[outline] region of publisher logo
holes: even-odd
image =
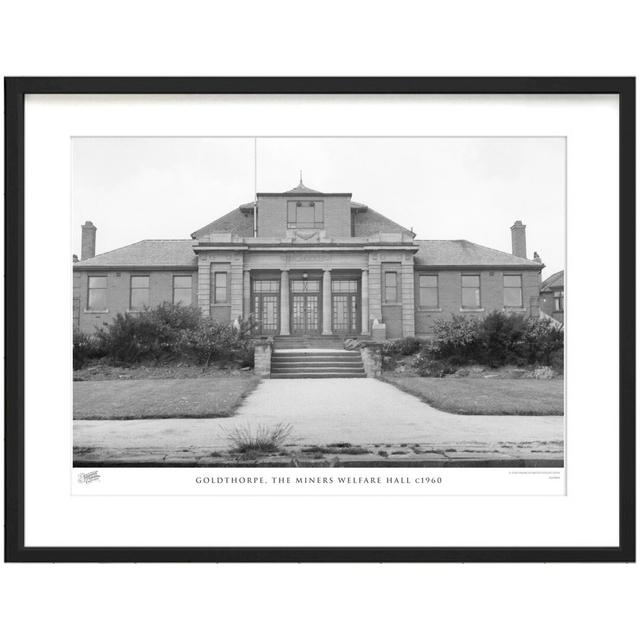
[[[82,484],[88,484],[100,480],[100,476],[98,471],[92,471],[85,473],[80,473],[78,476],[78,482]]]

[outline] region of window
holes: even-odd
[[[280,288],[280,280],[253,280],[253,289],[254,293],[278,293]]]
[[[555,312],[564,312],[564,292],[560,291],[556,291],[558,292],[554,292],[554,308]]]
[[[480,308],[480,275],[462,275],[462,308],[467,309],[476,309]]]
[[[214,272],[214,303],[228,303],[228,272]]]
[[[397,272],[388,271],[384,273],[384,303],[398,303],[398,293]]]
[[[323,201],[291,201],[287,203],[287,228],[310,229],[318,229],[324,227]]]
[[[173,276],[173,305],[181,304],[183,306],[191,305],[192,301],[192,276]]]
[[[438,275],[418,275],[419,293],[419,306],[429,308],[438,308]]]
[[[522,288],[522,275],[503,275],[504,289],[504,307],[523,307]]]
[[[131,276],[130,310],[135,311],[140,311],[149,305],[149,275],[143,276]]]
[[[358,280],[332,280],[332,292],[337,293],[357,293],[358,289]]]
[[[88,299],[87,310],[98,310],[103,311],[107,309],[107,302],[106,298],[107,286],[107,276],[89,276],[88,281]]]
[[[294,293],[314,293],[320,291],[320,280],[314,280],[305,279],[301,280],[291,280],[291,291]]]

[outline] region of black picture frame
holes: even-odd
[[[635,78],[626,77],[201,77],[5,77],[5,497],[5,562],[25,562],[631,562],[635,561],[635,152]],[[619,97],[620,279],[620,336],[619,511],[619,545],[607,547],[212,547],[26,547],[24,539],[24,258],[24,162],[25,146],[24,107],[26,94],[228,94],[615,94]]]

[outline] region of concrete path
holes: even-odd
[[[74,447],[92,449],[134,449],[140,451],[193,451],[200,448],[210,450],[229,449],[228,432],[237,427],[268,425],[288,422],[293,428],[291,442],[301,445],[323,445],[339,442],[348,442],[354,445],[418,443],[422,446],[455,446],[459,451],[465,445],[478,445],[493,451],[496,446],[517,446],[535,450],[542,445],[546,452],[556,458],[562,454],[564,435],[564,416],[474,416],[450,414],[434,409],[417,398],[379,380],[367,379],[302,379],[266,380],[247,398],[234,417],[219,419],[188,419],[75,421],[74,426]]]

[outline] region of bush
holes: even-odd
[[[184,337],[185,342],[181,349],[185,353],[191,354],[198,363],[207,366],[213,361],[228,362],[234,360],[245,366],[251,366],[253,362],[253,342],[251,335],[253,324],[251,320],[241,320],[233,324],[222,324],[212,321],[203,321],[197,329],[188,333]]]
[[[424,347],[425,355],[453,366],[479,364],[497,367],[509,364],[519,366],[528,365],[542,365],[562,368],[564,341],[564,331],[548,319],[526,318],[521,315],[495,311],[481,318],[454,315],[450,320],[438,320],[434,326],[434,341],[432,347]]]
[[[86,365],[89,359],[98,358],[105,355],[104,347],[101,341],[97,336],[84,333],[78,330],[74,330],[73,335],[73,369],[77,370]]]
[[[550,365],[557,373],[564,374],[564,349],[559,349],[552,354],[550,358]]]
[[[253,365],[253,343],[251,339],[252,320],[242,320],[229,324],[218,323],[202,316],[198,308],[166,303],[139,313],[121,313],[97,332],[95,339],[101,346],[103,351],[113,362],[131,364],[145,361],[178,360],[195,362],[207,366],[213,361],[229,362],[236,361],[247,367]]]
[[[531,364],[540,364],[548,366],[552,366],[558,370],[563,372],[564,364],[564,333],[563,329],[554,324],[552,320],[548,319],[529,319],[524,338],[526,344],[528,359]]]
[[[424,350],[416,358],[414,364],[416,373],[422,377],[443,377],[456,372],[457,366],[448,360],[437,360],[432,358],[428,351]]]
[[[436,320],[434,324],[434,340],[431,351],[434,356],[441,359],[456,356],[467,362],[472,361],[477,355],[479,344],[479,333],[481,321],[476,317],[462,314],[454,315],[448,320]]]
[[[424,343],[420,339],[413,337],[400,338],[402,339],[386,341],[383,347],[383,354],[386,355],[404,355],[402,356],[412,355],[420,351]]]
[[[483,318],[479,325],[477,351],[476,356],[481,363],[493,367],[497,367],[512,364],[520,366],[527,362],[524,346],[524,337],[527,330],[527,320],[519,314],[510,314],[494,311]]]

